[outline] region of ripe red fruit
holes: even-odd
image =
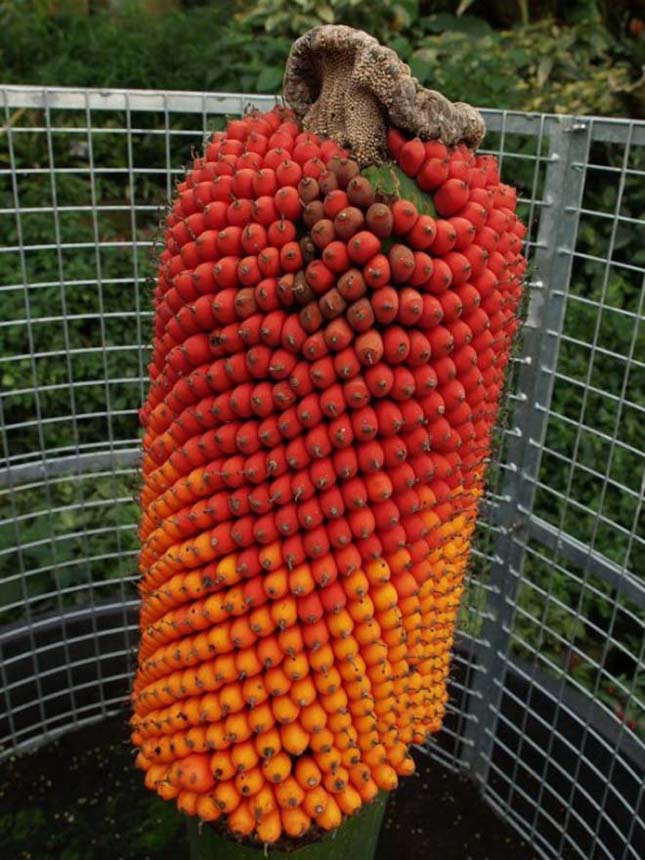
[[[442,259],[435,259],[433,263],[433,269],[430,278],[423,284],[423,288],[428,291],[438,295],[446,291],[451,285],[453,276],[450,267],[446,261]]]
[[[447,160],[435,157],[426,157],[416,176],[417,183],[425,191],[432,191],[446,181],[449,175],[449,166]]]
[[[415,265],[415,256],[413,251],[407,246],[400,244],[395,244],[391,246],[389,253],[389,261],[392,280],[397,283],[404,283],[408,282],[414,271]]]
[[[364,279],[366,284],[373,289],[379,288],[388,284],[391,276],[390,264],[388,258],[383,254],[377,254],[368,261],[363,270]]]
[[[462,254],[454,251],[447,254],[444,258],[450,269],[452,276],[452,282],[456,287],[466,282],[470,277],[472,270],[469,260]]]
[[[348,407],[357,409],[367,405],[370,399],[370,392],[365,382],[362,377],[357,376],[344,383],[343,388],[343,396]]]
[[[434,264],[432,258],[424,252],[420,251],[414,251],[414,267],[409,279],[409,283],[413,286],[419,286],[425,288],[432,277],[434,269]]]
[[[385,286],[375,291],[370,300],[376,321],[384,326],[396,319],[399,307],[399,294],[393,287]]]
[[[339,211],[334,219],[333,224],[336,235],[343,240],[349,239],[363,228],[365,222],[365,218],[361,210],[353,206],[349,206]]]
[[[450,178],[442,184],[434,194],[434,202],[437,212],[441,215],[446,217],[457,214],[468,202],[469,194],[468,184],[461,179],[454,178]]]
[[[454,362],[450,356],[445,355],[433,362],[433,365],[439,385],[442,386],[455,379],[457,376],[458,371]]]
[[[400,151],[406,140],[405,136],[396,128],[388,128],[387,135],[387,141],[389,152],[393,155],[396,160],[398,158]]]
[[[450,353],[454,345],[454,340],[449,330],[444,325],[438,325],[428,332],[428,338],[430,342],[433,357],[436,359],[446,356]]]
[[[455,228],[451,221],[443,219],[437,219],[435,222],[436,233],[431,248],[433,255],[443,255],[449,252],[455,246],[457,239],[457,233]]]
[[[333,221],[339,213],[349,205],[349,198],[345,191],[338,189],[330,191],[326,195],[323,202],[323,208],[325,217]]]
[[[347,322],[351,328],[356,332],[364,332],[371,328],[375,320],[375,316],[372,306],[367,298],[363,297],[350,305],[347,311]]]
[[[398,322],[405,326],[412,326],[417,324],[423,312],[423,300],[421,294],[416,290],[410,287],[405,287],[399,293],[399,307],[397,315]]]
[[[397,156],[397,160],[401,168],[408,176],[415,177],[426,160],[425,146],[418,137],[405,142],[400,149]]]
[[[253,220],[267,227],[273,222],[280,218],[280,214],[276,206],[274,197],[266,195],[258,198],[252,203],[252,212]]]
[[[254,209],[252,201],[246,198],[238,198],[231,203],[227,209],[227,216],[229,224],[236,226],[243,227],[253,220]],[[219,177],[222,179],[228,178],[226,177]]]
[[[278,189],[278,182],[274,170],[266,167],[262,167],[253,174],[252,183],[252,188],[253,196],[257,198],[264,196],[273,196]]]
[[[414,204],[409,201],[403,200],[397,200],[391,206],[391,210],[393,222],[392,232],[396,235],[402,236],[409,232],[414,226],[418,217],[418,212]]]
[[[328,269],[337,274],[345,272],[350,267],[350,262],[346,245],[340,241],[332,241],[323,249],[322,258]]]
[[[354,206],[364,209],[368,209],[374,202],[374,191],[368,179],[361,176],[356,176],[347,184],[347,191],[349,202]]]
[[[322,250],[333,241],[336,235],[333,221],[328,218],[323,218],[315,223],[311,230],[311,238],[316,247]]]
[[[366,286],[364,278],[360,270],[354,268],[347,271],[340,277],[337,283],[337,289],[346,301],[351,302],[359,298],[365,294],[366,290]]]
[[[355,349],[351,346],[335,354],[334,360],[334,369],[337,375],[342,379],[349,379],[359,373],[361,365]]]
[[[390,326],[383,332],[383,356],[386,363],[390,365],[405,361],[408,356],[410,349],[410,340],[409,336],[405,330],[399,326]]]
[[[324,336],[325,342],[330,349],[336,352],[343,350],[351,344],[353,337],[353,332],[347,320],[343,317],[339,317],[331,322],[324,330]]]
[[[374,329],[369,330],[369,331],[359,334],[356,340],[356,353],[361,364],[368,366],[373,366],[383,358],[384,346],[380,333]]]
[[[285,272],[296,272],[301,269],[303,261],[302,258],[302,253],[299,243],[292,241],[283,245],[280,250],[280,261],[282,268]]]
[[[445,324],[449,324],[458,318],[463,311],[463,305],[459,294],[453,290],[449,290],[439,295],[439,299],[443,312],[443,320]]]
[[[393,225],[393,216],[389,207],[382,203],[373,203],[367,210],[365,217],[365,222],[368,228],[375,235],[380,238],[386,238],[392,233]]]
[[[306,282],[312,289],[316,295],[324,295],[334,284],[336,279],[334,272],[330,270],[322,260],[318,259],[310,262],[307,266],[305,273]]]
[[[347,304],[336,288],[332,288],[325,293],[318,301],[318,306],[323,317],[327,320],[332,320],[339,316],[345,311]]]
[[[389,401],[380,401],[375,404],[375,412],[379,434],[386,437],[395,435],[399,433],[403,426],[403,417],[401,411],[396,404]]]
[[[476,231],[474,226],[470,220],[462,217],[453,217],[448,220],[456,232],[455,250],[461,251],[470,246],[473,241]]]
[[[406,237],[412,248],[416,250],[428,250],[432,245],[435,239],[437,229],[435,220],[431,216],[422,214],[418,218],[414,226],[408,233]]]
[[[312,334],[322,326],[323,322],[323,317],[318,301],[312,301],[303,307],[299,314],[299,322],[306,333]]]
[[[420,366],[426,363],[430,360],[432,353],[432,349],[429,340],[422,332],[417,329],[413,329],[410,333],[409,337],[410,341],[410,347],[407,362],[412,367]]]
[[[394,375],[392,369],[382,362],[380,362],[364,371],[365,381],[371,395],[378,398],[387,396],[391,391],[394,384]]]
[[[354,262],[360,265],[364,265],[373,257],[379,253],[381,245],[380,240],[372,233],[368,231],[359,231],[348,242],[347,248],[350,259]]]

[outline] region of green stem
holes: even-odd
[[[382,792],[375,801],[363,807],[360,812],[346,820],[336,831],[326,835],[319,841],[307,844],[293,850],[268,847],[253,847],[228,839],[216,832],[214,828],[208,825],[201,825],[194,817],[188,820],[188,832],[190,847],[190,860],[287,860],[291,858],[295,860],[373,860],[386,804],[386,795]]]

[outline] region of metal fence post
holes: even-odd
[[[513,414],[500,502],[493,515],[497,533],[494,543],[489,586],[489,601],[480,636],[483,646],[479,651],[481,671],[475,673],[471,711],[473,719],[468,721],[462,758],[481,784],[487,783],[490,759],[503,685],[503,672],[509,646],[512,618],[525,554],[529,523],[553,388],[554,372],[557,365],[559,341],[564,321],[567,295],[585,177],[584,165],[590,142],[590,123],[568,117],[548,117],[545,132],[550,142],[542,208],[534,257],[535,267],[530,283],[530,299],[523,334],[521,366],[518,375],[518,402]]]

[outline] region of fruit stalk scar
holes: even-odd
[[[324,25],[312,29],[294,42],[286,66],[283,85],[284,98],[301,118],[305,129],[333,138],[340,145],[351,149],[353,157],[362,165],[382,161],[386,154],[386,126],[393,126],[426,140],[439,138],[448,146],[463,143],[475,149],[484,136],[485,126],[480,114],[467,103],[452,103],[438,92],[424,88],[395,53],[365,32],[342,25]]]

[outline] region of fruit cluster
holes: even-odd
[[[520,250],[525,229],[515,216],[516,192],[501,183],[495,160],[466,149],[387,134],[394,166],[365,171],[335,143],[303,130],[289,110],[278,109],[232,121],[214,135],[183,181],[169,216],[154,298],[155,320],[150,393],[140,415],[145,429],[141,525],[141,640],[134,692],[133,740],[149,787],[205,820],[225,819],[231,832],[265,841],[301,836],[314,826],[327,831],[414,768],[407,748],[440,728],[445,708],[450,648],[474,524],[526,266]],[[416,189],[408,200],[379,186],[385,176]]]

